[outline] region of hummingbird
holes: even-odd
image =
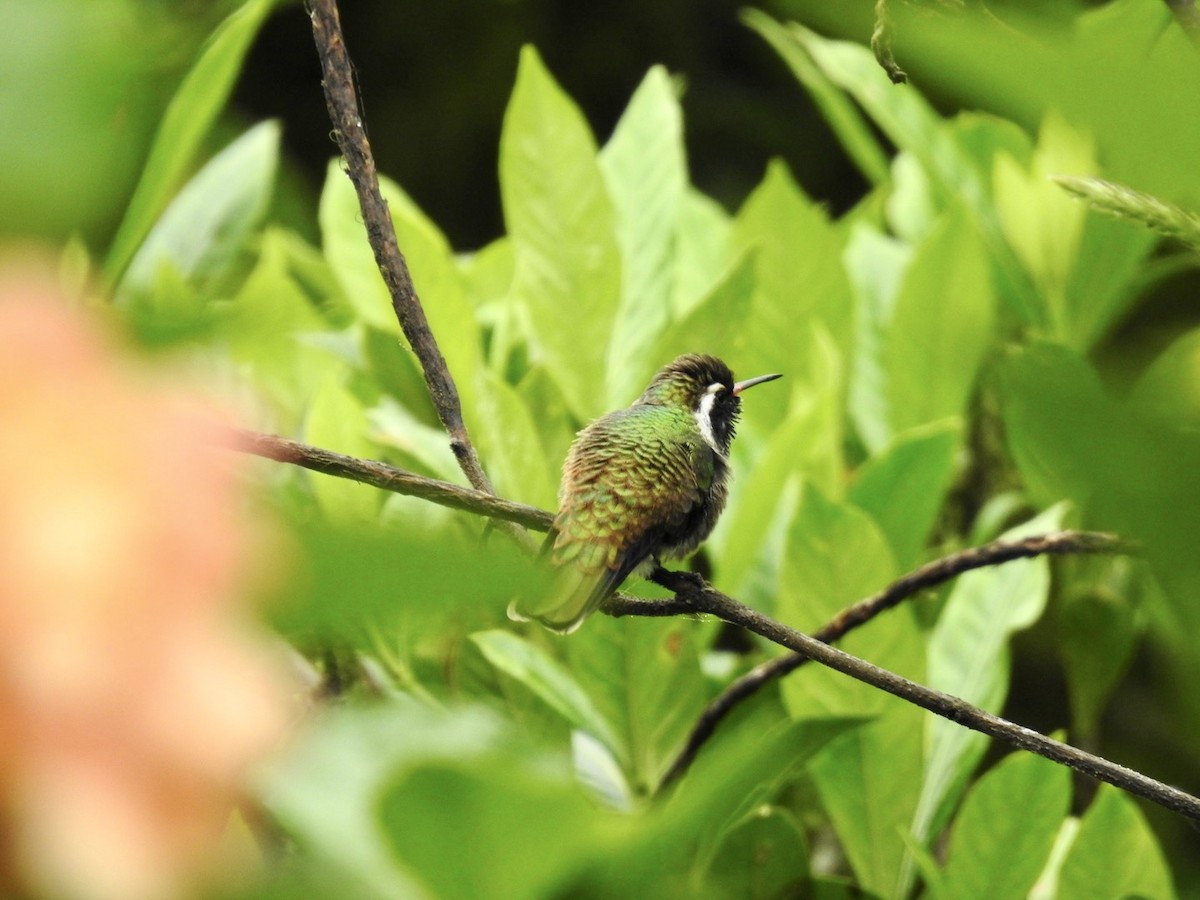
[[[726,502],[730,449],[741,408],[741,394],[750,387],[782,377],[774,373],[735,383],[730,367],[712,355],[684,354],[661,369],[632,406],[603,415],[577,434],[564,463],[557,514],[541,551],[559,571],[544,597],[518,599],[509,607],[510,618],[537,621],[555,632],[571,633],[632,574],[648,575],[662,559],[688,556],[710,534]]]

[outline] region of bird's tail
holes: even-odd
[[[518,621],[536,621],[552,631],[566,635],[576,630],[586,617],[594,611],[618,587],[617,573],[603,565],[602,549],[595,551],[598,559],[589,559],[587,552],[555,569],[548,583],[542,582],[543,589],[517,598],[509,604],[508,618]]]

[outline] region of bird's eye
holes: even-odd
[[[718,382],[709,385],[704,393],[711,395],[714,395],[724,390],[724,385]]]

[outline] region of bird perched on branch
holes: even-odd
[[[735,383],[728,365],[713,356],[691,354],[680,356],[656,374],[642,395],[630,407],[607,414],[578,433],[566,459],[559,494],[559,510],[542,550],[559,570],[550,590],[541,596],[517,599],[509,608],[510,618],[536,621],[557,632],[570,633],[635,571],[647,575],[662,558],[681,558],[694,550],[711,532],[726,502],[730,448],[740,411],[742,393],[750,387],[781,377],[775,373]]]

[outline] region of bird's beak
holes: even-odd
[[[737,396],[749,388],[759,384],[775,380],[783,376],[779,373],[760,376],[735,383],[733,389],[733,395]]]

